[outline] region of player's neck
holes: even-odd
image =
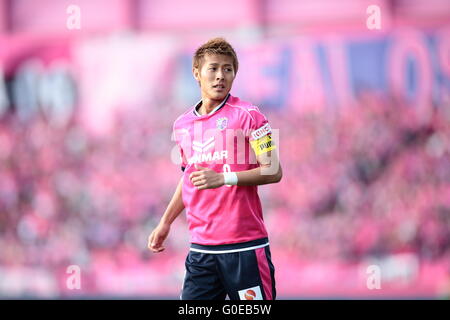
[[[202,102],[200,107],[198,111],[201,115],[209,114],[211,112],[218,106],[222,103],[222,100],[215,100],[207,98],[202,98]]]

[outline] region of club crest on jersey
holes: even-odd
[[[217,119],[216,123],[217,127],[219,130],[223,130],[227,128],[228,121],[227,117],[223,117],[218,119]]]

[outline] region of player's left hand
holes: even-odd
[[[223,174],[217,172],[212,169],[199,166],[199,165],[195,164],[196,171],[192,172],[189,177],[194,186],[196,186],[198,190],[207,189],[212,189],[220,187],[224,185],[224,178]]]

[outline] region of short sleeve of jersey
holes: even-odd
[[[271,129],[268,121],[265,115],[260,112],[259,108],[255,107],[253,107],[248,109],[251,119],[249,128],[250,130],[250,141],[255,140],[264,136],[271,133]]]
[[[241,116],[242,121],[241,124],[243,130],[248,133],[251,139],[252,137],[250,134],[251,132],[260,128],[266,124],[268,123],[268,121],[266,117],[260,111],[256,106],[251,106],[253,107],[248,108],[245,113]]]
[[[269,151],[275,149],[271,137],[272,130],[268,121],[268,120],[264,114],[262,114],[258,107],[254,106],[247,110],[250,116],[245,120],[244,128],[249,134],[249,141],[256,155],[260,155],[261,154]]]

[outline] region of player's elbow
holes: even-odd
[[[276,173],[267,174],[267,183],[277,183],[281,181],[283,175],[282,171],[281,166],[278,166]],[[266,167],[266,170],[271,170],[272,172],[273,168],[271,167]]]
[[[262,183],[263,184],[268,184],[277,183],[281,181],[283,175],[281,167],[281,166],[278,161],[277,163],[271,162],[273,163],[261,164],[260,162],[260,170],[261,168],[260,174],[265,177]]]
[[[273,180],[274,178],[274,182],[272,183],[276,183],[280,182],[283,176],[282,169],[280,165],[276,174],[275,173]]]

